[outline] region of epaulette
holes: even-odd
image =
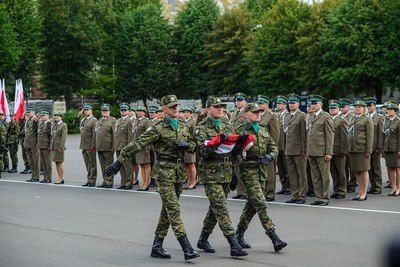
[[[114,120],[116,120],[116,118],[112,117],[110,117]]]

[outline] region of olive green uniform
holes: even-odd
[[[52,137],[50,146],[52,150],[52,161],[60,163],[64,162],[64,159],[66,147],[65,147],[67,136],[68,129],[67,124],[66,124],[62,121],[58,122],[54,122],[52,123],[51,132]],[[64,152],[60,153],[60,151],[61,150]]]
[[[284,110],[284,112],[278,114],[279,130],[279,137],[278,148],[279,152],[277,161],[277,165],[281,184],[282,188],[281,190],[284,191],[291,191],[289,177],[288,175],[286,158],[285,153],[285,134],[283,126],[285,122],[285,119],[288,114],[288,110]]]
[[[349,189],[353,189],[353,191],[356,187],[357,183],[355,172],[350,169],[350,159],[348,155],[346,157],[346,164],[345,168],[346,170],[347,188]],[[355,115],[349,112],[346,115],[342,116],[343,118],[347,120],[348,124],[351,118],[355,116]]]
[[[133,122],[128,116],[124,117],[120,118],[116,121],[115,131],[116,139],[115,149],[118,158],[119,157],[123,148],[129,143],[133,141],[132,126]],[[125,161],[120,170],[121,180],[121,186],[131,187],[133,182],[133,169],[132,165],[130,161]]]
[[[152,126],[152,124],[149,119],[144,116],[136,119],[132,127],[133,137],[135,141]],[[150,163],[150,154],[146,154],[146,150],[150,150],[151,149],[151,145],[149,145],[149,146],[145,148],[145,150],[139,152],[140,153],[135,154],[136,162],[138,164],[146,164]]]
[[[17,151],[18,153],[19,140],[20,128],[18,124],[15,120],[12,120],[9,124],[7,143],[8,150],[10,151],[10,155],[13,167],[14,169],[14,165],[16,168],[18,164],[18,158]]]
[[[25,136],[24,145],[27,150],[28,158],[31,171],[31,179],[39,180],[40,172],[40,165],[39,152],[38,154],[36,150],[37,144],[37,139],[38,121],[36,121],[36,117],[32,118],[29,118],[26,120],[24,128],[25,128]]]
[[[191,134],[194,135],[196,127],[196,123],[195,123],[194,119],[190,118],[187,120],[185,120],[186,125],[187,125],[190,130]],[[196,163],[196,153],[187,153],[186,151],[185,156],[185,164],[188,163]]]
[[[264,126],[260,125],[258,132],[246,121],[244,124],[235,129],[236,133],[246,132],[254,136],[253,146],[246,152],[246,158],[242,158],[239,164],[241,176],[241,178],[248,194],[244,208],[242,212],[238,226],[243,229],[246,230],[255,214],[257,213],[266,234],[268,234],[276,228],[269,216],[267,209],[268,206],[263,194],[264,190],[264,185],[268,178],[267,173],[268,172],[267,168],[268,167],[258,162],[260,157],[266,154],[270,154],[274,157],[276,157],[278,153],[277,147],[267,130]],[[273,160],[269,165],[274,164]]]
[[[103,181],[102,185],[106,185],[113,186],[114,176],[110,176],[106,175],[105,171],[108,166],[113,163],[113,152],[110,150],[115,149],[115,129],[116,119],[110,116],[106,117],[107,118],[102,117],[97,121],[95,130],[96,134],[96,150],[98,155],[99,161],[101,168],[103,177]]]
[[[158,187],[158,191],[162,201],[162,207],[155,235],[159,238],[164,238],[167,234],[170,224],[177,239],[187,235],[183,224],[180,211],[179,198],[182,192],[182,186],[185,176],[185,171],[183,163],[184,150],[176,146],[174,142],[175,139],[181,139],[189,143],[188,152],[194,152],[196,148],[196,144],[186,125],[182,122],[178,121],[178,126],[176,130],[165,117],[164,119],[152,126],[150,130],[146,131],[139,139],[130,143],[122,150],[117,160],[123,163],[136,155],[136,153],[145,149],[153,143],[157,158],[151,173],[156,180]]]
[[[368,153],[372,154],[373,139],[374,129],[372,119],[368,116],[363,114],[359,116],[360,117],[355,116],[349,121],[348,126],[348,151],[350,155],[350,168],[354,171],[366,171],[370,169],[370,160],[366,159],[365,153]]]
[[[21,118],[18,123],[18,124],[20,128],[20,133],[19,137],[21,146],[22,157],[24,162],[25,168],[25,169],[29,169],[30,167],[27,152],[27,150],[24,145],[25,137],[25,128],[24,126],[25,120]]]
[[[43,171],[44,179],[44,180],[51,181],[52,179],[52,169],[51,151],[50,149],[50,153],[48,149],[51,148],[51,137],[52,139],[51,130],[51,124],[52,124],[48,119],[46,122],[40,121],[38,127],[37,144],[37,148],[41,149],[40,150],[39,152],[41,167]]]
[[[383,139],[384,137],[382,129],[383,126],[384,116],[381,115],[375,112],[376,113],[368,116],[372,119],[374,127],[374,137],[371,158],[371,168],[369,171],[369,178],[371,185],[370,190],[372,191],[376,190],[381,191],[382,189],[382,181],[381,160],[381,156],[376,152],[378,149],[382,150],[383,144]]]
[[[313,193],[314,193],[312,178],[309,161],[308,157],[307,159],[307,165],[306,169],[307,177],[307,186],[308,184],[307,196]],[[307,134],[308,136],[309,125],[311,125],[311,115],[309,114],[307,114],[306,124]]]

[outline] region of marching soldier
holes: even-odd
[[[97,176],[96,149],[96,137],[95,130],[97,119],[92,116],[94,108],[92,104],[86,103],[81,111],[79,111],[78,115],[74,121],[72,125],[79,126],[81,134],[80,145],[80,149],[82,150],[82,154],[87,172],[87,182],[81,186],[95,187]],[[82,115],[86,116],[81,120],[80,119]]]
[[[37,141],[37,137],[38,123],[39,117],[36,116],[35,112],[35,108],[31,107],[27,107],[26,113],[28,117],[25,123],[25,137],[24,146],[27,150],[28,158],[31,171],[31,179],[26,182],[38,182],[40,173],[40,165],[39,154],[36,149]]]
[[[183,161],[184,152],[194,152],[196,148],[196,144],[186,125],[177,119],[179,110],[178,101],[175,95],[166,95],[161,100],[162,108],[166,115],[162,121],[156,124],[143,134],[140,139],[130,143],[122,150],[120,155],[117,160],[107,168],[108,175],[117,174],[123,163],[140,151],[145,150],[149,145],[153,144],[158,157],[155,163],[153,172],[158,186],[158,190],[162,201],[162,209],[156,231],[151,253],[151,257],[166,258],[171,258],[170,254],[163,249],[163,241],[167,234],[170,225],[184,252],[185,260],[196,258],[200,256],[192,247],[187,238],[186,233],[181,217],[179,202],[179,198],[182,192],[182,186],[185,176]]]
[[[151,124],[152,125],[153,125],[159,121],[158,119],[157,112],[157,107],[155,106],[150,106],[149,109],[149,116]],[[151,146],[150,153],[150,169],[152,169],[155,161],[156,156],[153,146]],[[155,179],[150,175],[150,187],[156,187]]]
[[[230,123],[233,128],[234,129],[245,122],[244,109],[244,108],[247,103],[248,99],[246,95],[242,93],[238,93],[236,94],[235,95],[235,101],[237,109],[236,111],[235,111],[231,114]],[[240,179],[239,167],[238,162],[240,159],[238,156],[238,159],[233,161],[234,167],[234,174],[237,178],[238,182],[237,187],[237,195],[232,197],[234,199],[246,199],[246,194],[244,186],[241,180]]]
[[[188,182],[187,186],[183,189],[190,190],[195,189],[196,187],[196,169],[195,165],[196,161],[196,153],[191,153],[185,152],[185,166],[186,174],[188,178]],[[190,115],[193,113],[192,109],[186,106],[183,110],[184,116],[184,120],[186,124],[190,130],[190,133],[194,136],[195,131],[196,127],[196,122],[192,119]]]
[[[133,141],[133,137],[132,128],[133,121],[129,119],[128,114],[130,112],[128,103],[123,103],[119,104],[121,116],[116,122],[115,131],[115,138],[116,142],[115,147],[117,157],[119,157],[123,148],[129,143]],[[131,162],[129,161],[125,161],[121,168],[120,172],[121,178],[121,185],[116,189],[120,189],[127,190],[132,189],[133,177],[133,170]]]
[[[288,174],[287,167],[285,152],[285,133],[283,127],[286,117],[288,113],[287,109],[288,99],[284,96],[278,94],[276,101],[276,105],[279,112],[278,114],[279,130],[280,135],[279,136],[278,148],[279,150],[277,162],[278,172],[279,172],[280,182],[282,187],[280,191],[276,192],[276,194],[282,194],[289,195],[291,194],[290,185]]]
[[[149,191],[149,183],[151,171],[150,162],[150,154],[151,144],[146,149],[135,154],[136,159],[136,163],[140,165],[141,170],[142,182],[141,187],[137,191]],[[152,126],[150,121],[145,115],[147,111],[146,107],[141,106],[137,108],[137,118],[135,121],[132,129],[133,133],[133,137],[135,141],[143,134]]]
[[[3,152],[5,148],[6,144],[6,137],[7,133],[6,128],[3,124],[0,123],[0,170],[4,168],[3,159]],[[0,173],[0,179],[1,177],[1,171]]]
[[[351,193],[355,192],[356,184],[357,183],[356,178],[355,172],[350,169],[350,160],[349,156],[346,156],[346,169],[347,189],[347,193]],[[351,118],[355,115],[349,112],[351,102],[349,99],[345,98],[340,98],[339,101],[341,105],[341,109],[342,117],[346,119],[348,123]]]
[[[10,120],[8,134],[9,134],[7,144],[8,150],[10,151],[10,155],[12,162],[12,169],[7,172],[12,173],[17,173],[18,159],[18,155],[17,155],[19,144],[19,140],[20,128],[18,124],[15,119],[15,114],[11,114],[10,116],[11,122]]]
[[[21,145],[22,158],[23,158],[25,169],[19,174],[27,174],[31,173],[30,167],[28,159],[27,150],[24,145],[25,137],[25,126],[24,128],[25,121],[29,118],[25,115],[27,114],[23,114],[18,123],[20,130],[19,140]]]
[[[50,112],[47,110],[42,110],[41,115],[41,121],[38,126],[37,145],[36,149],[38,154],[39,154],[41,166],[44,175],[44,179],[39,183],[50,183],[52,179],[52,172],[51,149],[51,120],[49,120]]]
[[[348,122],[344,118],[339,115],[340,103],[338,100],[329,100],[329,112],[331,116],[333,121],[334,131],[334,141],[332,159],[330,165],[330,172],[332,177],[333,183],[333,192],[330,198],[344,199],[347,191],[347,181],[345,172],[345,168],[347,151],[347,132]]]
[[[275,144],[278,144],[279,138],[279,124],[277,116],[268,108],[272,102],[268,97],[262,95],[258,95],[258,99],[257,102],[262,110],[260,125],[263,125],[271,136]],[[264,194],[267,201],[275,201],[276,179],[276,158],[275,156],[273,162],[266,167],[267,171],[267,179],[265,183],[265,190]]]
[[[369,171],[369,178],[371,186],[369,191],[366,192],[369,194],[375,194],[373,195],[381,194],[382,186],[381,156],[381,152],[383,144],[383,139],[384,137],[382,129],[383,125],[384,117],[376,112],[376,103],[377,99],[373,97],[368,97],[363,99],[367,105],[368,115],[372,120],[374,125],[374,138],[371,157],[371,168]]]
[[[306,119],[306,114],[300,111],[299,108],[301,100],[301,97],[295,94],[289,94],[288,98],[290,113],[286,115],[283,126],[283,130],[285,134],[285,149],[287,171],[290,183],[292,198],[286,201],[286,203],[291,203],[304,204],[307,198],[307,185],[306,166],[307,152],[306,154],[307,144]]]
[[[311,106],[314,113],[311,117],[311,122],[309,132],[308,130],[307,154],[309,158],[310,166],[313,182],[314,191],[316,195],[316,201],[309,204],[316,205],[324,206],[328,205],[330,198],[329,189],[330,191],[330,175],[329,173],[330,167],[329,163],[332,158],[333,151],[334,133],[332,118],[322,110],[322,97],[318,95],[311,95],[310,98]]]
[[[236,156],[232,156],[232,152],[228,151],[223,154],[217,154],[218,145],[207,146],[203,143],[207,140],[213,140],[218,134],[222,134],[223,138],[227,141],[227,135],[234,134],[232,127],[222,122],[223,110],[224,105],[220,98],[210,97],[206,103],[208,117],[198,124],[195,134],[197,145],[201,159],[199,166],[199,170],[205,192],[210,202],[209,209],[203,222],[203,227],[198,242],[197,247],[208,253],[214,253],[215,251],[208,242],[208,238],[217,223],[230,244],[230,252],[231,256],[246,256],[248,254],[238,243],[235,237],[235,231],[230,220],[226,197],[227,198],[230,188],[230,183],[232,179],[232,165],[231,158]],[[247,135],[243,133],[240,138],[243,142],[247,139]]]
[[[4,168],[0,171],[4,172],[8,172],[9,171],[9,167],[8,146],[9,131],[10,125],[6,120],[6,114],[2,113],[1,112],[0,117],[1,122],[5,127],[7,132],[6,135],[6,145],[3,152],[3,158]]]
[[[275,230],[276,228],[269,216],[267,208],[268,206],[264,194],[264,186],[268,173],[267,166],[274,163],[273,159],[277,156],[278,152],[277,147],[269,133],[265,127],[259,123],[261,119],[261,112],[264,111],[257,103],[246,104],[245,111],[246,122],[235,130],[237,134],[244,132],[251,134],[255,137],[254,144],[246,153],[246,157],[243,156],[239,164],[240,168],[241,178],[248,194],[247,200],[237,227],[236,238],[239,244],[244,248],[249,248],[250,246],[244,239],[244,233],[247,229],[253,217],[257,212],[262,225],[265,230],[265,234],[272,240],[275,252],[276,252],[287,246],[287,243],[281,240],[277,235]],[[260,101],[260,96],[257,97]]]
[[[58,181],[54,184],[64,184],[64,157],[66,148],[65,145],[68,131],[67,126],[62,120],[63,116],[61,113],[58,112],[54,114],[55,121],[51,124],[51,136],[52,134],[51,143],[51,151],[52,161],[55,162],[58,176]]]
[[[100,108],[101,108],[102,117],[97,121],[95,130],[96,134],[96,148],[102,172],[103,178],[102,184],[96,187],[103,188],[113,188],[114,176],[112,175],[107,175],[105,171],[108,166],[113,163],[113,156],[115,149],[115,129],[116,119],[110,116],[111,106],[108,104],[102,104]]]

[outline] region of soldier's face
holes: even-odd
[[[121,111],[120,109],[120,113],[122,117],[123,117],[127,116],[130,112],[130,111],[126,109],[122,109]]]
[[[35,117],[35,112],[31,111],[29,112],[27,112],[28,117],[31,118]]]
[[[376,109],[376,105],[372,104],[368,104],[370,105],[367,105],[367,109],[370,114],[374,113]]]
[[[0,118],[2,120],[4,120],[6,117],[7,116],[1,115]]]
[[[236,106],[239,110],[240,109],[244,108],[247,102],[246,101],[242,99],[238,99],[237,101],[236,99]]]
[[[289,102],[289,109],[292,111],[296,111],[298,108],[300,104],[300,103],[296,101],[297,102]]]
[[[279,112],[281,112],[285,110],[286,108],[286,104],[282,103],[277,103],[277,107]]]
[[[212,119],[217,120],[221,119],[221,118],[223,114],[223,105],[218,105],[216,106],[211,106],[208,108],[207,109],[208,114]]]
[[[102,110],[101,112],[103,117],[108,117],[110,115],[110,111],[108,110]]]
[[[310,114],[314,112],[312,111],[311,106],[307,106],[307,113]]]
[[[331,116],[335,116],[339,114],[339,108],[329,108],[329,112]]]
[[[194,118],[195,116],[194,112],[193,114],[192,112],[190,115],[191,118]]]
[[[349,107],[350,109],[349,105],[344,105],[346,106],[341,106],[341,110],[342,114],[347,114],[349,111]]]
[[[185,119],[186,119],[190,118],[191,113],[192,112],[186,111],[183,112]]]
[[[137,116],[140,118],[144,116],[145,114],[145,112],[141,110],[137,111]]]
[[[62,119],[63,118],[59,115],[55,115],[55,120],[56,122],[60,122]]]
[[[183,112],[178,112],[178,118],[180,119],[184,117],[184,116]]]
[[[157,114],[155,112],[151,112],[149,113],[150,119],[152,119],[156,118]]]
[[[85,116],[91,116],[93,111],[90,109],[84,109],[84,112]]]
[[[174,119],[178,117],[179,111],[179,105],[175,105],[171,107],[163,106],[163,110],[166,115],[167,116],[171,119]]]
[[[159,112],[161,111],[157,112],[157,117],[160,119],[164,118],[165,116],[164,112]]]
[[[315,102],[317,103],[312,104],[314,103],[311,104],[312,111],[315,112],[319,111],[322,107],[322,103],[320,102]]]
[[[267,103],[263,102],[260,102],[258,103],[260,108],[264,110],[264,111],[267,110],[269,105]]]
[[[364,107],[362,106],[354,106],[354,113],[357,115],[361,115],[364,111]]]
[[[257,111],[253,112],[251,111],[247,111],[249,112],[245,112],[245,114],[244,114],[247,120],[251,123],[256,123],[260,121],[261,117],[261,111]]]
[[[397,115],[397,110],[395,109],[388,109],[388,114],[391,118]]]
[[[41,120],[43,121],[47,121],[49,119],[49,115],[41,115]]]

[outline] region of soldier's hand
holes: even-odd
[[[260,163],[266,166],[267,166],[273,161],[274,157],[270,154],[267,154],[263,155],[260,159]]]
[[[232,174],[232,179],[230,183],[230,190],[233,191],[236,189],[238,181],[237,178],[236,174]]]
[[[369,159],[371,155],[370,153],[366,153],[366,158]]]
[[[36,148],[37,153],[40,153],[40,148]]]
[[[78,113],[78,117],[81,117],[83,113],[84,109],[82,108]]]
[[[92,147],[91,146],[92,154],[95,154],[96,150],[96,148]]]
[[[218,145],[222,143],[227,140],[228,140],[228,134],[224,133],[223,132],[220,136],[220,143],[219,141]]]
[[[236,143],[241,144],[243,144],[247,139],[249,135],[250,134],[248,134],[244,132],[243,132],[239,134],[239,137],[236,141]]]
[[[117,159],[116,161],[112,163],[112,164],[108,166],[105,172],[108,176],[111,176],[118,173],[122,165]]]
[[[51,148],[48,148],[49,155],[50,153],[51,155],[51,150],[52,152]]]
[[[183,140],[179,139],[175,139],[174,142],[177,146],[181,148],[188,149],[189,147],[189,143]]]
[[[59,149],[60,156],[62,153],[63,155],[63,150]]]

